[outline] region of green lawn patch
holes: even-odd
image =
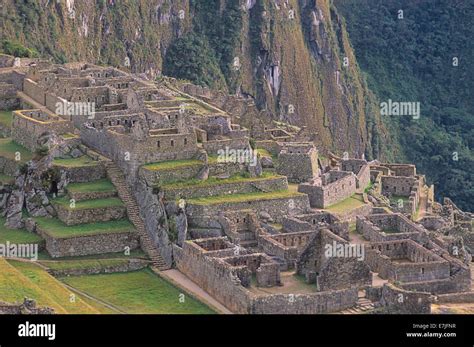
[[[193,298],[185,294],[185,298],[184,302],[180,302],[180,294],[184,294],[183,292],[148,269],[138,271],[125,273],[119,273],[99,275],[78,276],[63,278],[61,280],[73,287],[78,289],[92,296],[110,304],[130,314],[209,314],[213,312],[210,308]]]
[[[67,190],[71,192],[85,193],[92,192],[115,192],[116,188],[115,187],[110,180],[106,179],[101,179],[95,181],[83,183],[72,183],[67,186]]]
[[[0,244],[4,244],[8,241],[15,244],[25,244],[39,243],[43,240],[39,235],[29,232],[24,229],[9,229],[4,226],[5,221],[5,217],[0,217]]]
[[[208,187],[216,185],[236,183],[245,182],[252,182],[274,178],[283,177],[283,176],[268,172],[264,172],[261,176],[257,177],[251,177],[239,174],[232,176],[228,178],[221,179],[216,177],[210,177],[206,180],[192,179],[177,182],[173,182],[162,185],[162,188],[169,189],[176,189],[194,187]]]
[[[19,163],[23,163],[31,160],[33,156],[31,152],[26,148],[20,145],[15,142],[10,138],[2,138],[0,141],[0,156],[13,160],[16,160],[16,153],[19,152],[20,154],[20,158]]]
[[[140,249],[130,250],[129,254],[125,254],[125,252],[111,253],[107,253],[91,255],[81,256],[77,256],[61,257],[61,261],[71,261],[76,260],[80,261],[85,260],[110,259],[114,259],[121,258],[125,259],[138,258],[149,259],[148,255]],[[57,258],[53,258],[45,251],[41,251],[38,255],[38,260],[57,260]]]
[[[12,111],[0,111],[0,125],[4,127],[11,127],[13,115],[12,116]]]
[[[113,266],[117,266],[127,264],[128,259],[120,258],[114,259],[93,259],[71,260],[47,261],[40,261],[41,264],[51,269],[56,270],[84,269],[84,270],[96,268],[103,268]]]
[[[254,193],[248,193],[228,195],[218,196],[202,197],[190,199],[187,201],[189,204],[204,205],[208,205],[226,203],[235,203],[252,201],[265,200],[277,199],[282,198],[290,198],[295,197],[304,196],[305,194],[294,192],[287,190],[282,191],[268,192],[262,193],[258,192]]]
[[[72,210],[79,209],[89,209],[111,207],[124,206],[123,202],[119,198],[113,197],[100,199],[96,199],[80,201],[76,201],[74,207],[71,207],[71,202],[69,197],[65,196],[63,197],[54,199],[52,202],[53,204],[57,204],[64,208]]]
[[[327,210],[334,213],[342,213],[351,211],[364,205],[366,204],[363,201],[362,195],[358,194],[354,194],[354,195],[328,207],[325,209]]]
[[[80,156],[82,157],[75,158],[59,159],[61,158],[54,159],[53,164],[56,166],[72,168],[77,167],[91,166],[95,166],[98,165],[98,162],[87,156]]]
[[[60,135],[65,139],[79,138],[79,136],[71,133],[65,133]]]
[[[189,160],[178,160],[166,161],[154,163],[143,165],[143,168],[154,171],[165,170],[170,170],[179,168],[200,165],[201,165],[205,164],[201,161],[195,159],[191,159]]]
[[[135,230],[133,225],[127,220],[117,220],[105,222],[90,223],[71,226],[68,226],[56,218],[37,217],[35,220],[43,231],[44,230],[48,235],[57,238],[66,238],[70,237],[91,235],[109,233],[129,232]]]
[[[90,313],[88,314],[100,313],[79,298],[77,296],[74,301],[70,299],[72,292],[61,283],[39,266],[33,263],[28,262],[12,261],[12,260],[8,263],[15,268],[33,283],[43,290],[56,303],[66,310],[66,313],[79,314]]]

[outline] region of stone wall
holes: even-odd
[[[221,140],[209,141],[203,143],[203,147],[209,155],[217,155],[219,150],[226,150],[227,147],[229,149],[244,150],[250,149],[249,140],[246,136],[242,138],[237,138]]]
[[[284,190],[288,188],[287,178],[282,176],[274,178],[262,179],[257,178],[250,181],[219,184],[218,183],[208,186],[198,187],[200,186],[194,186],[187,188],[172,188],[164,187],[161,189],[164,193],[164,197],[168,200],[172,200],[179,197],[186,198],[192,198],[204,196],[214,196],[232,194],[237,194],[259,192],[267,192]]]
[[[236,274],[223,262],[218,262],[213,258],[207,257],[199,247],[188,241],[184,243],[183,248],[175,246],[173,253],[177,268],[208,293],[234,313],[246,314],[250,311],[251,294],[241,283]]]
[[[291,197],[279,198],[269,198],[258,200],[251,200],[245,202],[223,203],[214,203],[207,205],[188,202],[187,211],[188,218],[189,223],[194,225],[193,221],[196,220],[203,216],[215,216],[219,211],[236,210],[251,209],[257,213],[266,212],[277,222],[281,222],[286,216],[302,214],[309,210],[309,202],[306,195],[296,195]],[[203,225],[202,227],[208,227]]]
[[[69,197],[77,202],[86,200],[101,199],[113,197],[117,197],[117,192],[115,191],[109,191],[101,192],[97,191],[97,192],[93,191],[89,192],[87,191],[83,192],[79,191],[71,191],[66,189]]]
[[[321,208],[325,208],[343,200],[353,195],[356,191],[356,177],[353,173],[338,171],[331,171],[328,173],[324,174],[324,178],[319,186],[317,185],[305,183],[298,186],[298,191],[307,194],[309,198],[312,207]]]
[[[320,292],[309,294],[276,294],[259,297],[252,299],[251,310],[251,314],[316,314],[337,312],[345,309],[354,306],[358,298],[358,294],[357,288],[346,289],[331,291]]]
[[[373,271],[379,273],[380,277],[402,282],[412,282],[436,280],[449,278],[450,274],[450,263],[411,240],[403,240],[401,241],[394,241],[374,243],[370,243],[370,248],[366,249],[366,261]]]
[[[45,105],[46,102],[45,97],[45,93],[44,89],[35,82],[30,79],[26,78],[25,78],[23,86],[23,91],[34,100],[41,104],[41,105]]]
[[[99,265],[95,267],[91,267],[64,269],[49,269],[48,272],[55,277],[78,276],[100,274],[104,274],[126,272],[136,271],[144,268],[148,266],[150,262],[148,260],[140,259],[121,259],[121,261],[116,264],[112,265]],[[49,264],[45,263],[43,264],[47,266]]]
[[[139,177],[147,182],[147,184],[151,186],[155,185],[159,185],[166,182],[179,181],[194,179],[198,174],[204,165],[204,161],[202,164],[199,163],[183,167],[176,168],[170,169],[156,170],[148,169],[145,167],[140,167],[138,173],[139,171]]]
[[[39,226],[37,226],[37,233],[46,240],[46,249],[52,258],[60,257],[81,256],[109,253],[122,252],[126,249],[134,250],[139,247],[139,236],[134,232],[110,233],[64,238],[53,238]]]
[[[83,183],[101,179],[106,177],[105,165],[101,162],[97,162],[97,165],[91,165],[74,167],[70,167],[55,165],[59,170],[61,176],[64,175],[69,183]]]
[[[47,133],[56,133],[57,135],[67,133],[73,133],[73,128],[72,123],[56,116],[54,117],[46,114],[39,110],[29,110],[25,111],[13,111],[12,132],[12,137],[14,141],[24,146],[32,151],[36,150],[39,147],[38,140],[41,136]]]
[[[64,223],[69,226],[87,223],[99,222],[103,222],[122,219],[126,217],[126,210],[125,206],[115,206],[88,208],[72,208],[56,203],[55,204],[53,200],[53,204],[57,213],[57,217]]]
[[[430,293],[408,291],[397,287],[391,284],[385,284],[382,289],[380,302],[383,307],[384,313],[393,314],[427,314],[431,313],[431,305],[433,298]]]
[[[408,239],[416,239],[422,230],[415,224],[399,213],[393,214],[385,214],[374,214],[364,217],[357,217],[356,222],[356,230],[367,240],[376,242],[385,241],[390,241]]]

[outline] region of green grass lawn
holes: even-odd
[[[125,252],[111,253],[107,253],[91,255],[81,256],[77,256],[61,257],[60,260],[56,260],[59,258],[53,258],[45,251],[40,251],[38,255],[38,259],[41,260],[68,261],[73,261],[78,260],[76,261],[88,260],[109,259],[125,258],[123,259],[131,258],[138,258],[149,259],[148,255],[140,249],[130,250],[130,254],[125,254]]]
[[[0,138],[0,156],[13,160],[16,160],[16,153],[19,152],[20,154],[20,158],[19,163],[23,163],[28,161],[32,159],[33,155],[29,150],[22,146],[16,143],[10,138]]]
[[[222,179],[215,177],[210,177],[206,180],[191,179],[186,181],[172,182],[162,185],[162,188],[167,189],[176,189],[192,187],[208,187],[216,185],[225,184],[238,183],[249,182],[253,182],[273,178],[284,177],[274,173],[268,172],[264,172],[261,176],[257,177],[250,177],[243,175],[239,174],[232,176],[228,178]]]
[[[111,207],[124,206],[123,202],[119,198],[113,197],[100,199],[96,199],[80,201],[76,201],[74,207],[71,207],[71,202],[69,197],[66,196],[52,200],[52,204],[57,204],[64,208],[72,210],[79,209],[89,209]]]
[[[87,156],[82,156],[77,158],[59,159],[60,158],[54,159],[53,164],[56,166],[72,168],[77,167],[91,166],[95,166],[98,165],[98,162]]]
[[[180,302],[180,295],[182,292],[171,284],[158,276],[148,269],[138,271],[125,273],[119,273],[99,275],[78,276],[63,278],[61,280],[73,287],[89,294],[94,297],[106,302],[130,314],[208,314],[213,312],[209,307],[186,294],[184,302]]]
[[[67,190],[71,192],[85,193],[88,192],[115,192],[116,190],[114,186],[110,180],[106,179],[101,179],[95,181],[84,183],[72,183],[67,186]]]
[[[128,263],[128,259],[122,258],[118,258],[116,259],[93,259],[71,260],[47,261],[40,261],[40,263],[46,266],[51,269],[56,270],[81,269],[85,269],[102,268],[109,266],[116,266]]]
[[[4,226],[5,218],[1,216],[0,221],[0,244],[5,244],[7,240],[11,243],[20,244],[26,244],[39,243],[43,240],[39,235],[29,232],[24,229],[9,229]]]
[[[35,299],[38,306],[46,306],[54,308],[56,313],[91,314],[99,312],[78,297],[71,301],[71,296],[72,292],[66,288],[63,284],[47,273],[45,270],[31,262],[24,262],[0,259],[0,300],[8,302],[22,302],[24,297]]]
[[[354,195],[328,207],[325,209],[327,210],[334,213],[342,213],[351,211],[364,205],[366,204],[363,201],[362,195],[358,194],[354,194]]]
[[[279,191],[264,193],[257,192],[255,193],[248,193],[228,195],[218,196],[202,197],[190,199],[188,201],[189,204],[204,205],[209,205],[225,203],[235,203],[252,201],[267,200],[283,198],[290,198],[295,197],[304,196],[305,194],[294,192],[287,190]]]
[[[13,115],[12,116],[12,111],[0,111],[0,125],[4,127],[11,127]]]
[[[44,230],[48,235],[57,238],[66,238],[70,237],[91,235],[109,233],[129,232],[135,230],[133,225],[127,220],[117,220],[105,222],[90,223],[71,226],[68,226],[56,218],[37,217],[35,220],[43,231]]]
[[[166,161],[154,163],[143,165],[143,168],[154,171],[165,170],[170,170],[179,168],[199,165],[203,165],[203,162],[195,159],[192,159],[188,160],[178,160]]]

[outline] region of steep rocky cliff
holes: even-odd
[[[113,65],[136,72],[147,72],[152,75],[160,75],[168,48],[179,38],[189,33],[198,34],[203,38],[225,79],[225,88],[230,92],[253,97],[258,107],[269,111],[275,119],[298,125],[307,125],[315,135],[320,146],[341,153],[346,151],[353,155],[372,157],[389,157],[393,154],[383,149],[387,134],[374,107],[375,103],[361,75],[342,20],[329,0],[211,0],[207,1],[185,0],[35,0],[2,0],[0,37],[34,48],[44,57],[51,57],[59,62],[81,60]],[[183,57],[190,54],[184,51]],[[383,146],[380,137],[385,139]]]

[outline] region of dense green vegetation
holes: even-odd
[[[167,51],[163,66],[163,74],[189,80],[200,85],[204,85],[216,88],[228,88],[234,91],[239,84],[239,74],[235,66],[239,64],[235,60],[235,50],[239,43],[242,26],[242,12],[239,1],[226,1],[222,9],[220,0],[203,1],[191,0],[190,5],[193,18],[193,31],[173,42]]]
[[[337,0],[335,4],[339,12],[344,16],[358,62],[365,73],[370,87],[376,94],[380,102],[397,101],[420,102],[420,119],[414,119],[409,116],[385,116],[385,120],[400,143],[404,153],[395,159],[415,163],[420,173],[427,175],[429,185],[434,183],[437,200],[449,196],[462,209],[474,211],[474,154],[472,150],[474,143],[474,100],[472,93],[474,82],[472,78],[472,62],[474,58],[474,45],[471,39],[474,35],[474,28],[472,24],[473,2],[456,2],[437,0],[418,2],[410,2],[390,0]],[[399,10],[403,10],[403,19],[399,19]]]
[[[215,88],[222,88],[224,84],[223,80],[223,76],[218,66],[216,59],[212,54],[212,50],[209,45],[206,39],[199,35],[194,33],[190,33],[172,42],[168,50],[163,65],[163,74],[182,79],[188,80],[196,84],[204,86],[209,86]]]
[[[31,58],[39,56],[37,50],[28,48],[17,42],[8,40],[2,40],[0,44],[0,52],[17,57],[18,57],[22,58],[27,57]]]

